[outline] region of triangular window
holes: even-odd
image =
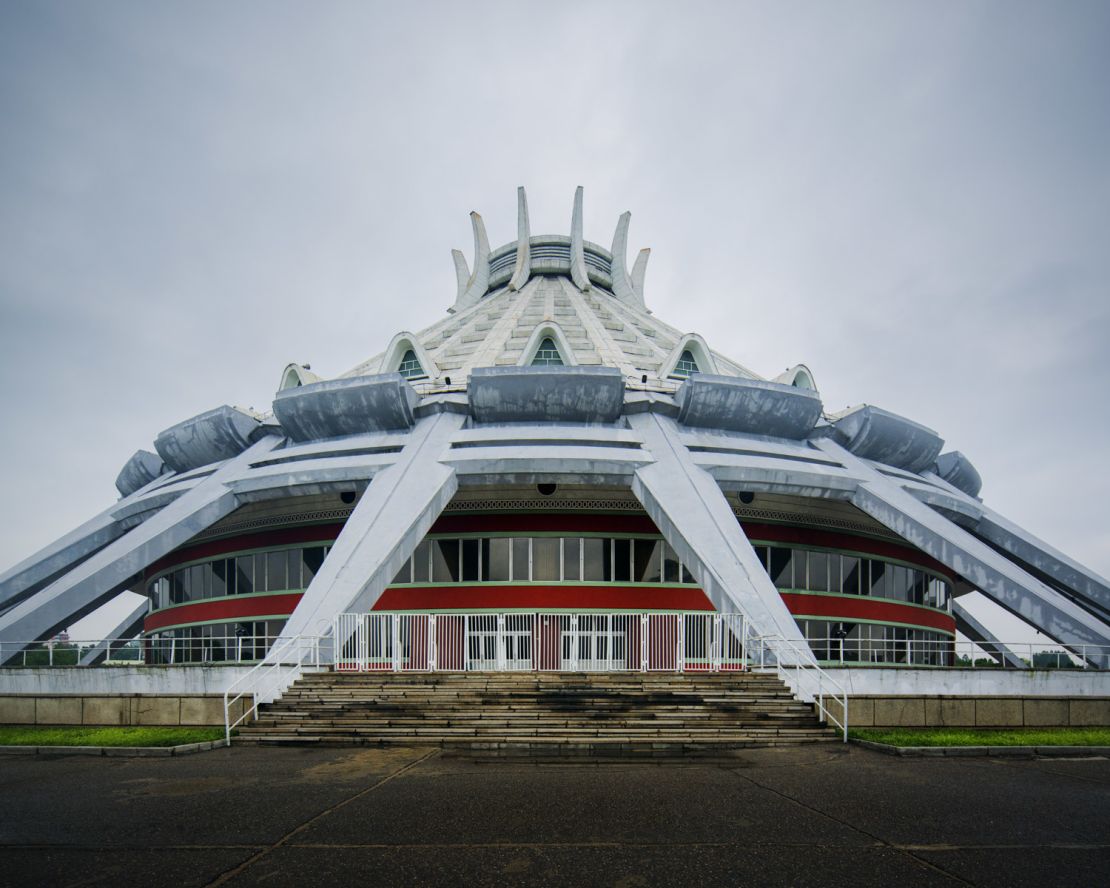
[[[413,350],[409,349],[404,354],[399,365],[398,370],[403,377],[410,378],[419,378],[427,376],[425,372]]]
[[[682,352],[671,374],[669,375],[676,377],[687,377],[693,373],[700,372],[698,365],[690,350],[687,349]]]
[[[553,366],[563,366],[564,362],[556,345],[551,337],[545,337],[541,342],[537,350],[531,363],[534,366],[548,365]]]

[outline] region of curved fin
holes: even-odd
[[[613,293],[621,301],[638,308],[644,308],[642,295],[636,291],[627,268],[627,245],[629,224],[631,216],[630,212],[625,212],[619,218],[613,239],[612,250],[612,269]]]
[[[632,269],[631,276],[631,285],[636,297],[638,305],[645,306],[644,295],[644,282],[648,261],[650,257],[651,248],[643,248],[638,254]]]
[[[470,272],[465,256],[460,250],[454,249],[451,251],[454,263],[457,281],[457,292],[456,301],[461,298],[466,291],[469,282]]]
[[[526,284],[530,277],[531,272],[530,251],[530,227],[526,194],[524,187],[520,186],[517,191],[518,203],[518,223],[516,264],[513,276],[508,284],[508,288],[513,291],[518,291]]]
[[[490,276],[490,247],[483,220],[477,212],[470,213],[474,237],[474,268],[467,282],[464,292],[457,298],[454,309],[459,311],[469,308],[478,302],[487,290]]]
[[[571,276],[575,285],[582,291],[588,291],[591,286],[586,269],[584,256],[583,217],[583,187],[579,185],[576,189],[572,214],[571,235]]]

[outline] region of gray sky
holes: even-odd
[[[574,185],[586,186],[586,237],[608,245],[619,212],[632,210],[631,248],[653,247],[645,295],[656,314],[766,376],[803,361],[813,370],[828,410],[869,402],[930,425],[981,469],[987,503],[1099,572],[1110,576],[1107,382],[1110,378],[1110,4],[1102,3],[540,3],[8,3],[0,6],[0,366],[3,375],[0,566],[9,566],[113,502],[115,474],[136,448],[149,448],[159,430],[224,402],[267,409],[287,361],[309,362],[323,376],[338,374],[383,348],[393,334],[437,321],[455,294],[449,248],[470,250],[469,209],[482,211],[495,246],[515,237],[515,186],[528,187],[534,233],[568,233]]]

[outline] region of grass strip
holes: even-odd
[[[955,728],[855,729],[849,731],[849,737],[902,747],[1029,746],[1110,746],[1110,727],[1085,727],[1076,728],[966,729]]]
[[[137,726],[106,727],[80,726],[0,726],[0,745],[59,746],[150,747],[172,746],[223,739],[224,729],[219,727]]]

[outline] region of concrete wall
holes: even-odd
[[[849,727],[854,728],[879,727],[974,727],[985,728],[1110,726],[1110,697],[964,697],[947,696],[858,696],[849,698]]]
[[[0,724],[17,725],[82,725],[131,726],[137,725],[196,726],[216,726],[224,724],[223,695],[133,695],[0,695]],[[233,706],[233,718],[243,715],[249,701],[242,700]]]
[[[0,695],[21,694],[50,696],[59,695],[181,695],[188,696],[221,695],[235,681],[251,669],[254,665],[193,665],[158,667],[143,666],[7,668],[0,670]]]
[[[1110,671],[1080,670],[1018,670],[991,668],[910,668],[844,667],[825,670],[853,696],[958,696],[981,697],[1001,696],[1056,697],[1110,697]]]

